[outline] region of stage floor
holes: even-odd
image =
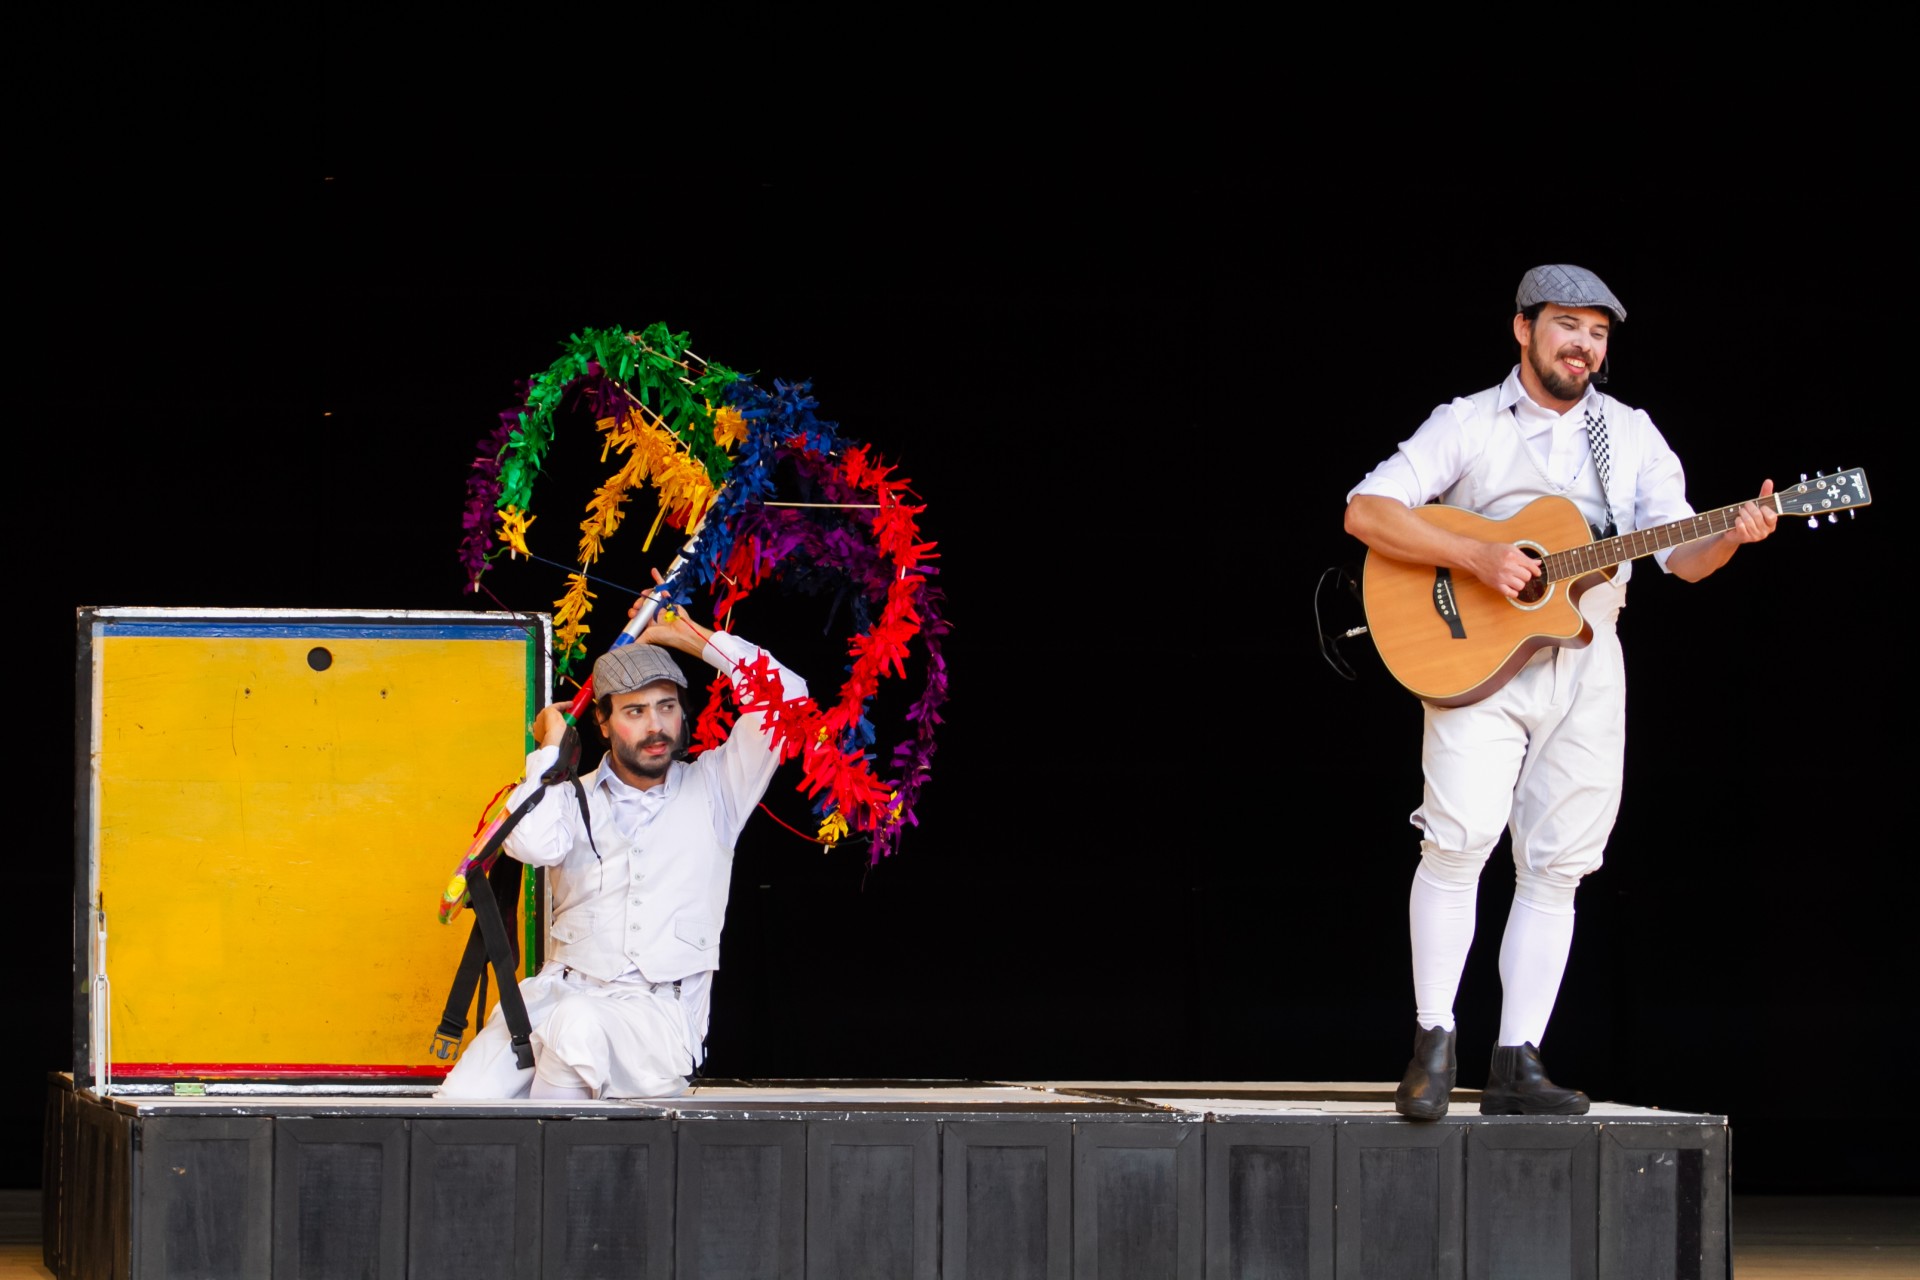
[[[102,1098],[58,1079],[51,1091],[50,1232],[62,1277],[357,1274],[413,1277],[629,1275],[656,1277],[1146,1277],[1257,1276],[1724,1277],[1728,1260],[1728,1126],[1724,1117],[1603,1103],[1582,1117],[1480,1117],[1472,1092],[1458,1091],[1448,1119],[1415,1126],[1393,1113],[1391,1085],[1361,1082],[989,1081],[706,1081],[672,1099],[569,1103],[439,1101],[410,1089],[345,1093],[249,1086],[185,1098],[151,1092]]]
[[[640,1112],[669,1116],[757,1116],[822,1112],[956,1114],[1158,1115],[1192,1121],[1242,1116],[1370,1118],[1402,1123],[1393,1106],[1394,1084],[1358,1082],[1246,1082],[1075,1080],[1053,1081],[774,1080],[710,1079],[669,1098],[550,1102],[523,1099],[495,1102],[449,1101],[433,1098],[431,1086],[375,1084],[293,1086],[251,1083],[208,1083],[205,1094],[178,1095],[171,1085],[139,1082],[120,1083],[104,1101],[127,1113],[156,1116],[212,1114],[366,1114],[591,1116]],[[1572,1121],[1725,1123],[1724,1117],[1596,1101],[1587,1116],[1563,1118]],[[1440,1123],[1543,1122],[1563,1117],[1480,1117],[1478,1089],[1455,1089],[1451,1114]]]

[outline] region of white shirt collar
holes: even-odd
[[[1528,395],[1521,380],[1519,365],[1516,364],[1500,387],[1495,412],[1512,409],[1524,427],[1537,430],[1555,420],[1568,421],[1575,425],[1584,426],[1584,418],[1574,416],[1582,411],[1599,412],[1598,391],[1590,382],[1581,400],[1564,414],[1540,405]]]
[[[627,803],[654,803],[666,800],[671,794],[680,765],[678,760],[671,763],[667,773],[657,786],[643,791],[625,782],[613,768],[610,751],[603,756],[596,770],[594,786],[604,791],[610,801],[616,804]]]

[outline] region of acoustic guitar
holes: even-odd
[[[1481,540],[1511,542],[1539,563],[1541,571],[1518,598],[1509,598],[1465,572],[1395,560],[1370,549],[1363,565],[1362,594],[1368,630],[1385,665],[1397,681],[1423,700],[1442,706],[1463,706],[1490,696],[1543,646],[1581,647],[1590,642],[1593,632],[1576,605],[1588,587],[1612,577],[1616,565],[1663,549],[1721,534],[1734,524],[1743,502],[1656,527],[1596,540],[1579,508],[1569,499],[1543,495],[1504,520],[1489,519],[1465,509],[1437,504],[1414,508],[1415,515],[1443,529]],[[1831,517],[1871,502],[1863,470],[1855,469],[1803,481],[1754,502],[1772,505],[1781,516]]]

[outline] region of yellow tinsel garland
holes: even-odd
[[[659,506],[642,548],[648,550],[661,525],[671,514],[679,527],[691,527],[711,504],[716,494],[703,466],[688,454],[679,439],[635,407],[622,416],[600,419],[595,424],[603,435],[602,461],[610,454],[623,455],[622,464],[597,490],[586,505],[587,516],[580,524],[578,558],[583,572],[569,575],[567,592],[555,604],[555,640],[559,653],[571,652],[591,630],[584,621],[595,599],[583,571],[599,560],[606,540],[620,528],[631,493],[651,482],[659,494]],[[725,405],[713,413],[714,440],[729,449],[746,438],[746,423],[737,410]],[[515,551],[526,553],[525,536],[531,518],[511,505],[500,512],[499,539]]]
[[[581,638],[591,630],[584,622],[584,617],[591,608],[591,601],[596,597],[588,588],[588,580],[582,573],[568,574],[568,587],[564,596],[556,602],[554,620],[556,628],[555,641],[558,651],[564,653],[581,644]]]

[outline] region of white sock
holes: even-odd
[[[1576,914],[1570,902],[1561,910],[1546,907],[1517,896],[1512,903],[1503,939],[1499,961],[1503,995],[1498,1045],[1515,1047],[1531,1042],[1537,1049],[1542,1042],[1569,955]]]
[[[1455,1027],[1453,1006],[1475,928],[1476,880],[1461,884],[1432,877],[1424,866],[1415,872],[1409,902],[1409,915],[1416,1014],[1419,1025],[1452,1031]]]

